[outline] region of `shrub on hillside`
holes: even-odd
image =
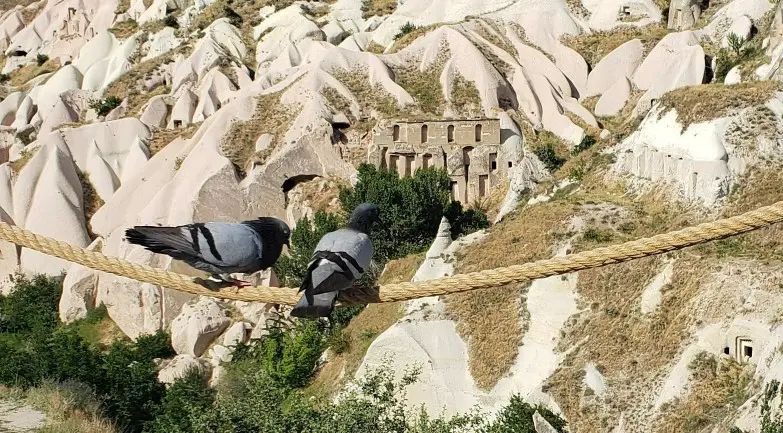
[[[36,62],[38,66],[42,66],[44,64],[49,60],[49,57],[45,55],[41,54],[38,54],[36,57]]]
[[[59,323],[58,309],[61,292],[61,278],[54,278],[42,275],[35,276],[31,279],[21,275],[14,277],[14,289],[6,296],[0,295],[0,332],[11,333],[43,331],[53,329]]]
[[[298,287],[301,283],[316,246],[321,237],[343,225],[343,221],[341,217],[321,211],[315,213],[312,223],[307,216],[299,220],[291,233],[290,243],[291,247],[286,255],[282,255],[275,266],[275,272],[281,284],[290,287]]]
[[[119,106],[122,102],[122,100],[115,96],[110,96],[103,99],[91,99],[89,102],[89,107],[95,111],[99,116],[105,116],[115,108]]]
[[[394,37],[395,41],[401,38],[406,35],[411,33],[417,29],[417,26],[409,22],[406,22],[405,24],[400,27],[399,31]]]
[[[211,409],[215,399],[215,390],[209,387],[209,378],[205,373],[198,370],[191,370],[181,379],[172,384],[166,391],[161,404],[157,409],[155,419],[146,431],[150,433],[189,433],[195,431],[193,425],[200,416]]]
[[[282,386],[289,388],[301,387],[307,384],[311,377],[322,352],[326,347],[325,343],[327,336],[325,326],[321,321],[309,320],[296,321],[293,329],[274,326],[269,329],[269,334],[262,339],[254,342],[249,345],[241,345],[237,349],[233,358],[235,362],[256,366],[257,370],[273,379]]]
[[[534,407],[527,403],[525,403],[519,395],[513,395],[508,405],[502,409],[497,418],[492,424],[483,430],[483,433],[536,433],[533,421],[533,416],[536,411],[554,427],[556,431],[561,433],[565,432],[566,422],[561,418],[545,407],[541,406]]]
[[[566,160],[557,155],[554,148],[550,145],[545,145],[547,146],[542,146],[535,149],[534,153],[538,158],[550,172],[555,172],[565,164]]]
[[[445,215],[451,219],[453,236],[464,234],[475,228],[470,225],[482,222],[472,214],[465,218],[461,204],[451,204],[451,182],[445,170],[432,168],[420,169],[412,176],[400,178],[395,171],[377,168],[369,164],[361,164],[358,169],[358,180],[354,188],[342,188],[339,197],[342,209],[348,214],[362,202],[371,202],[380,206],[381,210],[380,220],[373,229],[372,236],[375,253],[375,260],[381,263],[425,250],[429,247],[437,232],[441,218]]]

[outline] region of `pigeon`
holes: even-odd
[[[249,282],[232,278],[229,274],[236,273],[250,274],[273,266],[280,257],[283,245],[289,246],[290,229],[286,223],[279,219],[271,217],[261,217],[257,219],[237,223],[221,222],[196,223],[172,227],[148,226],[136,226],[126,230],[125,235],[129,243],[142,246],[149,251],[167,255],[175,259],[183,261],[196,269],[210,273],[212,277],[239,287],[252,286]]]
[[[299,291],[304,292],[301,298],[291,312],[291,316],[302,318],[311,318],[328,317],[332,311],[340,290],[347,289],[360,279],[371,262],[374,250],[369,234],[373,224],[377,221],[380,215],[380,208],[375,204],[363,203],[354,210],[346,227],[338,229],[323,236],[315,248],[315,252],[309,265]]]

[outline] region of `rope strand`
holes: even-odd
[[[733,217],[706,223],[667,233],[569,255],[522,264],[412,283],[408,282],[384,285],[379,288],[344,291],[339,296],[340,304],[396,302],[431,296],[443,295],[501,286],[508,284],[565,274],[660,254],[745,233],[775,224],[783,221],[783,200],[774,204]],[[295,305],[300,296],[296,288],[257,286],[239,289],[211,290],[188,276],[108,256],[34,233],[0,221],[0,239],[49,255],[96,270],[192,294],[226,299],[287,305]]]

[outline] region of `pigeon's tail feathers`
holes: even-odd
[[[308,293],[303,294],[299,301],[290,312],[290,316],[301,318],[315,319],[329,316],[333,310],[339,293],[335,291],[336,292],[331,292],[308,296]]]
[[[142,246],[151,252],[168,255],[176,259],[183,259],[187,257],[192,257],[198,253],[194,249],[193,244],[183,237],[182,232],[180,227],[137,226],[126,230],[125,234],[126,238],[129,243]]]

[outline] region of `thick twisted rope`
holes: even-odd
[[[574,272],[651,256],[745,233],[775,224],[783,221],[783,200],[772,205],[764,207],[733,217],[706,223],[667,233],[569,255],[518,265],[475,272],[421,282],[388,284],[375,289],[343,291],[339,298],[341,304],[393,302],[494,287]],[[100,271],[192,294],[227,299],[288,305],[295,305],[300,296],[297,289],[260,286],[238,289],[212,290],[197,282],[191,277],[107,256],[33,233],[12,225],[0,222],[0,239]]]

